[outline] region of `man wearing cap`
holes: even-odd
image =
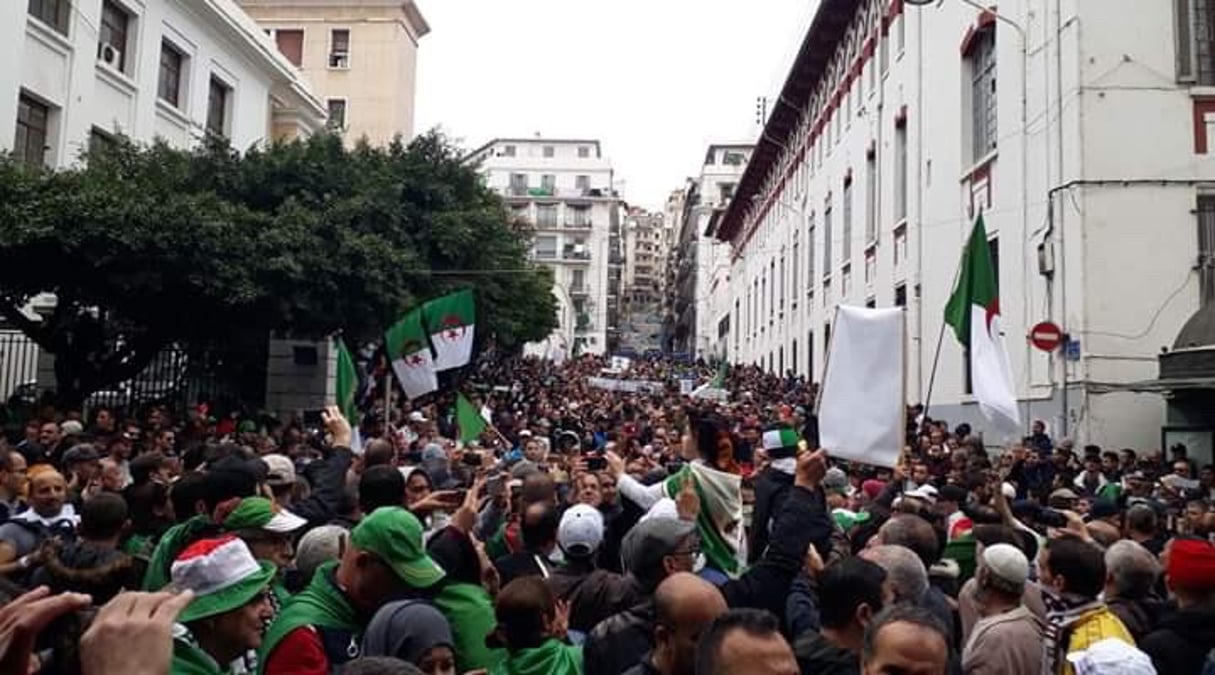
[[[629,580],[637,585],[640,599],[635,605],[600,622],[591,632],[585,645],[586,675],[618,675],[636,664],[644,653],[652,648],[655,609],[652,594],[662,580],[676,572],[694,572],[701,552],[701,540],[694,522],[664,517],[648,517],[629,532],[621,546]],[[820,487],[826,471],[826,454],[822,451],[801,453],[796,459],[795,483],[777,517],[768,548],[759,561],[740,576],[721,585],[720,590],[728,606],[767,609],[778,615],[784,612],[789,590],[798,571],[803,567],[808,546],[812,544],[824,552],[829,544],[832,528]]]
[[[1021,599],[1029,572],[1028,559],[1019,549],[1008,544],[995,544],[984,548],[980,556],[976,579],[978,604],[981,617],[975,625],[963,650],[962,663],[964,672],[973,675],[994,674],[1031,674],[1039,671],[1042,663],[1043,622],[1021,603]]]
[[[306,498],[297,502],[294,498],[294,488],[297,478],[295,467],[291,459],[282,454],[270,454],[260,457],[267,467],[266,482],[272,489],[275,502],[284,506],[303,519],[312,527],[317,527],[328,523],[341,515],[341,505],[346,499],[346,479],[354,458],[352,451],[353,433],[350,424],[335,406],[330,406],[321,414],[332,446],[323,460],[310,462],[303,472],[311,488]]]
[[[1189,538],[1170,541],[1163,558],[1166,562],[1165,581],[1176,601],[1177,611],[1167,616],[1141,641],[1140,646],[1150,657],[1158,673],[1171,674],[1209,672],[1215,655],[1215,547],[1210,542]]]
[[[291,597],[283,584],[283,574],[293,560],[292,538],[307,522],[291,512],[278,506],[265,497],[249,497],[242,500],[223,522],[224,530],[235,535],[245,542],[256,559],[273,563],[277,572],[272,587],[278,607]]]
[[[795,431],[787,426],[774,426],[764,431],[761,437],[762,447],[769,460],[768,466],[754,479],[754,502],[748,549],[748,564],[756,564],[767,547],[773,518],[779,512],[793,485],[799,440]]]
[[[271,608],[268,587],[275,574],[274,566],[267,562],[258,562],[239,538],[230,536],[197,541],[186,548],[172,564],[171,575],[173,587],[193,591],[194,597],[178,617],[173,642],[172,675],[227,675],[237,661],[261,644],[263,625],[270,618]],[[114,649],[123,649],[122,645],[113,645]]]
[[[382,507],[364,518],[352,531],[348,546],[339,562],[326,564],[318,569],[309,585],[287,603],[268,631],[259,658],[260,672],[275,675],[326,675],[335,668],[358,657],[361,634],[377,610],[387,602],[400,599],[433,597],[445,573],[426,553],[422,539],[423,527],[416,517],[401,507]]]
[[[626,601],[631,600],[630,589],[621,576],[606,570],[596,569],[595,559],[604,537],[604,520],[598,509],[586,504],[578,504],[567,509],[560,519],[557,535],[558,545],[564,556],[565,564],[553,569],[547,581],[556,596],[570,605],[569,626],[570,630],[586,633],[603,619],[625,608]]]

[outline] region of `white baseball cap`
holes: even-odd
[[[287,485],[296,483],[296,474],[294,464],[290,458],[281,454],[273,453],[262,456],[261,459],[268,467],[266,483],[270,485]]]
[[[902,496],[906,497],[922,499],[931,503],[935,503],[937,498],[938,492],[936,488],[928,484],[924,484],[910,491],[905,492]]]
[[[409,421],[417,423],[425,423],[429,420],[419,411],[412,411],[409,416]]]
[[[602,542],[604,534],[604,526],[602,514],[595,508],[586,504],[578,504],[566,510],[561,519],[557,534],[558,545],[567,555],[582,556],[590,556],[596,551]]]

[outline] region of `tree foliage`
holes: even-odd
[[[432,132],[405,144],[347,149],[330,134],[238,153],[214,142],[189,151],[124,141],[90,156],[78,167],[56,171],[29,169],[10,159],[0,160],[0,314],[54,355],[60,397],[72,403],[99,389],[136,375],[161,350],[170,344],[223,345],[273,333],[320,337],[341,329],[355,339],[375,339],[390,322],[420,301],[458,287],[473,287],[479,300],[478,328],[508,348],[545,337],[556,324],[550,272],[527,261],[531,233],[510,219],[504,205],[440,134]],[[56,294],[55,310],[38,322],[20,313],[31,298],[45,291]]]

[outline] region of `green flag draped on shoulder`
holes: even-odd
[[[456,408],[456,420],[459,433],[459,440],[466,442],[478,439],[488,426],[485,420],[470,401],[462,393],[457,395]]]
[[[434,367],[435,371],[442,371],[462,366],[470,362],[473,344],[475,323],[475,301],[471,290],[461,290],[424,303],[422,310],[425,324],[435,350]]]
[[[408,313],[386,332],[386,349],[394,371],[405,394],[410,400],[438,390],[438,383],[431,353],[423,327],[421,309],[415,309]]]
[[[962,258],[957,284],[945,308],[945,321],[953,330],[958,340],[969,352],[973,392],[986,418],[1001,431],[1012,432],[1021,427],[1010,365],[1000,326],[1000,305],[997,281],[982,216],[976,221]]]

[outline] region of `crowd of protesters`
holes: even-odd
[[[0,673],[346,674],[633,674],[958,673],[1215,673],[1215,477],[1180,448],[1110,450],[1052,437],[1040,421],[1021,441],[997,444],[978,431],[909,408],[906,446],[895,468],[851,464],[818,447],[813,386],[796,377],[656,359],[617,363],[593,355],[560,363],[492,356],[475,363],[459,386],[490,425],[476,440],[462,437],[454,392],[363,414],[354,427],[332,406],[318,419],[211,418],[203,407],[178,420],[155,406],[137,416],[45,410],[0,452]]]

